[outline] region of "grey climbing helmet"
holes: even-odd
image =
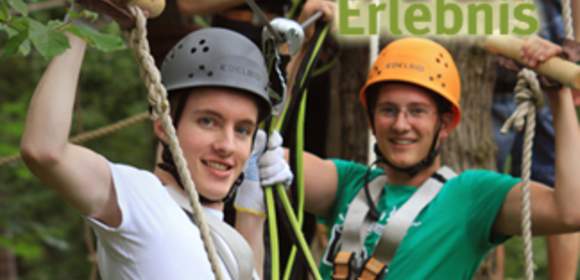
[[[161,69],[162,82],[168,91],[197,87],[216,86],[237,89],[253,94],[258,102],[259,112],[259,121],[263,120],[271,114],[272,107],[268,94],[268,74],[263,55],[257,46],[247,38],[240,34],[226,29],[218,28],[206,28],[191,33],[177,43],[164,59]]]

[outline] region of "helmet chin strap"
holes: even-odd
[[[406,173],[409,177],[413,177],[421,171],[431,166],[435,160],[440,151],[440,150],[437,146],[439,133],[441,130],[441,124],[439,121],[437,129],[432,141],[430,149],[426,157],[421,160],[415,164],[407,167],[401,167],[396,165],[383,156],[379,148],[377,143],[374,144],[374,151],[377,158],[376,163],[383,163],[398,172]]]

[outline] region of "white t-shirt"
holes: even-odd
[[[198,229],[184,212],[172,198],[156,176],[150,172],[125,165],[110,163],[118,204],[122,214],[122,221],[120,225],[114,228],[106,225],[94,219],[88,219],[97,237],[97,256],[101,277],[106,280],[151,279],[189,280],[194,279],[215,279]],[[223,262],[221,263],[222,274],[226,280],[230,278]]]

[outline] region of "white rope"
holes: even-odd
[[[501,129],[501,133],[506,133],[511,128],[521,131],[526,124],[522,161],[522,210],[521,226],[522,228],[522,236],[524,240],[524,250],[526,269],[526,279],[530,280],[534,279],[534,271],[531,224],[531,208],[530,189],[529,189],[531,173],[532,155],[533,140],[535,132],[536,118],[536,109],[543,105],[543,94],[535,72],[528,69],[522,69],[518,75],[518,82],[515,89],[516,93],[515,97],[517,105],[516,110],[504,124]]]
[[[140,72],[149,92],[148,99],[153,108],[152,113],[152,118],[160,120],[165,131],[169,139],[169,146],[180,177],[189,196],[193,212],[193,218],[196,224],[200,229],[202,239],[213,271],[217,279],[223,279],[216,250],[199,200],[199,196],[196,190],[177,138],[175,128],[169,113],[169,104],[165,87],[161,84],[161,76],[150,53],[146,29],[146,19],[140,9],[135,7],[130,7],[131,12],[136,16],[136,27],[129,34],[129,44],[133,50],[138,62],[140,66]],[[192,275],[192,279],[198,276]]]

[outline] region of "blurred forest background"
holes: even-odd
[[[56,195],[34,178],[21,161],[15,161],[0,166],[0,279],[34,280],[39,279],[90,279],[92,272],[92,258],[89,248],[94,245],[81,216],[62,202]],[[146,92],[139,76],[137,66],[131,53],[126,49],[110,52],[99,51],[93,48],[88,51],[83,67],[71,136],[107,125],[147,110]],[[15,33],[8,32],[6,21],[2,22],[2,12],[0,7],[0,50],[2,54],[0,61],[0,159],[19,153],[19,140],[24,126],[28,103],[36,85],[49,60],[46,56],[28,45],[29,51],[5,53]],[[139,124],[102,138],[84,144],[113,161],[126,163],[150,170],[153,163],[153,148],[154,142],[149,121]],[[521,239],[513,238],[507,245],[505,266],[507,279],[523,279],[524,269]],[[546,279],[547,272],[544,239],[537,238],[534,245],[538,279]],[[65,8],[55,8],[29,13],[30,18],[46,23],[51,19],[63,19]],[[15,265],[18,278],[3,278],[1,269]],[[105,33],[121,36],[119,29],[114,23],[103,27]],[[13,0],[0,0],[0,6],[19,5]]]

